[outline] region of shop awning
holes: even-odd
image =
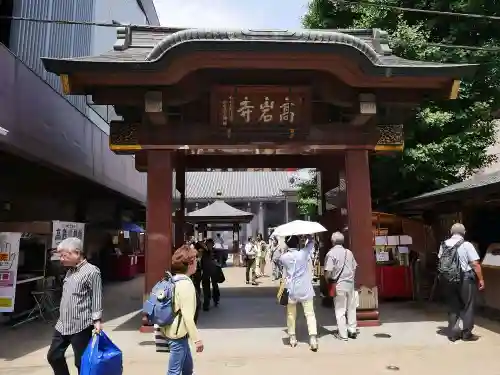
[[[143,228],[136,224],[129,222],[123,222],[122,225],[122,229],[123,231],[134,232],[139,232],[141,233],[146,231]]]

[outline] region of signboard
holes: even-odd
[[[2,232],[0,235],[0,313],[8,312],[13,312],[14,309],[16,286],[19,255],[19,250],[21,233],[9,232]]]
[[[60,221],[53,221],[52,230],[52,249],[56,249],[59,244],[65,239],[71,237],[76,237],[83,241],[84,241],[84,237],[85,223],[81,223]],[[59,260],[60,256],[56,253],[54,253],[51,258],[51,260]]]
[[[265,125],[280,125],[289,128],[299,128],[306,120],[305,116],[309,110],[309,93],[307,89],[298,87],[291,88],[278,86],[219,86],[213,91],[212,102],[212,120],[217,126],[224,127],[243,127],[251,125],[256,126],[260,126],[267,130]]]

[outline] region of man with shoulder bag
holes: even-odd
[[[355,286],[355,272],[357,267],[357,263],[351,251],[343,247],[344,241],[344,235],[338,231],[332,234],[331,239],[333,246],[327,254],[325,259],[324,274],[329,290],[330,296],[334,298],[334,303],[335,313],[338,329],[337,338],[347,342],[348,338],[357,339],[357,323],[356,316],[357,302]]]
[[[464,225],[460,223],[455,223],[451,228],[451,237],[443,242],[440,247],[438,255],[439,260],[438,267],[438,273],[448,306],[448,339],[453,342],[461,339],[465,341],[475,341],[479,338],[472,333],[474,326],[474,319],[475,301],[477,297],[477,290],[484,290],[484,281],[477,251],[471,243],[463,239],[466,233]],[[461,332],[458,323],[461,317],[463,325]]]

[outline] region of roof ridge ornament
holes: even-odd
[[[276,31],[277,34],[272,31],[230,30],[232,29],[186,29],[166,36],[153,48],[146,58],[146,61],[153,62],[160,60],[168,51],[182,44],[192,42],[209,41],[214,41],[226,43],[230,42],[234,43],[249,40],[254,40],[260,42],[292,42],[301,43],[336,44],[351,47],[357,50],[375,65],[381,65],[380,54],[369,44],[361,38],[335,30],[325,31],[316,30],[314,31],[307,30],[293,31]]]
[[[292,38],[296,36],[296,32],[292,31],[284,30],[267,30],[261,29],[263,30],[255,29],[249,29],[245,30],[242,30],[241,33],[243,36],[256,37],[262,37],[271,38],[275,37],[286,38]]]
[[[132,29],[129,24],[125,26],[121,26],[116,28],[117,35],[117,39],[113,47],[114,51],[123,51],[129,48],[132,42]]]
[[[372,36],[373,40],[372,43],[374,48],[376,52],[384,56],[387,56],[392,55],[392,50],[389,45],[389,36],[388,32],[382,30],[377,28],[374,28],[372,32]]]

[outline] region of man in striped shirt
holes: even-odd
[[[80,371],[81,358],[92,336],[92,331],[101,331],[102,305],[102,284],[100,270],[86,261],[82,241],[77,238],[67,238],[60,243],[57,249],[61,256],[61,262],[64,266],[69,268],[64,279],[62,297],[60,307],[60,316],[56,324],[50,348],[46,358],[53,369],[55,375],[70,375],[65,358],[65,352],[70,344],[73,348],[76,368]]]

